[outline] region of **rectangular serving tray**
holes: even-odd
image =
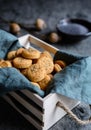
[[[61,101],[65,103],[70,109],[70,110],[76,107],[79,103],[80,102],[69,98],[62,95],[56,94],[57,93],[50,94],[43,98],[36,94],[26,89],[23,89],[25,90],[14,91],[7,94],[2,97],[14,108],[26,119],[31,123],[39,130],[46,130],[53,126],[56,122],[60,120],[66,113],[63,109],[61,109],[55,105],[58,103],[56,102]],[[28,34],[19,38],[19,40],[20,44],[27,48],[32,47],[37,49],[41,51],[42,50],[46,50],[53,54],[54,56],[58,49],[39,39],[29,34]]]

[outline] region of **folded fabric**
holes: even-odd
[[[7,93],[11,91],[14,91],[24,89],[28,89],[32,91],[32,92],[36,92],[37,93],[41,96],[43,97],[44,96],[44,92],[37,87],[32,84],[31,83],[27,78],[24,77],[26,76],[24,76],[16,69],[12,67],[10,68],[4,68],[0,69],[0,95],[6,94]]]
[[[12,50],[15,50],[21,47],[21,46],[18,41],[17,37],[14,36],[2,30],[0,30],[0,57],[1,59],[5,59],[8,52]]]
[[[89,104],[91,104],[91,65],[91,57],[87,56],[86,57],[82,57],[77,55],[73,55],[66,52],[60,51],[59,51],[55,54],[54,59],[54,60],[59,59],[63,60],[67,63],[67,67],[66,67],[61,71],[59,73],[55,74],[53,79],[48,87],[48,88],[45,93],[37,87],[32,84],[31,83],[28,79],[24,76],[16,69],[12,67],[7,68],[0,68],[0,95],[6,94],[7,93],[11,91],[19,90],[24,89],[29,89],[29,90],[38,94],[42,97],[50,93],[58,93],[71,98],[85,102]],[[2,30],[0,30],[0,59],[5,59],[8,52],[12,50],[15,50],[21,47],[21,46],[17,38],[9,33],[6,32]]]
[[[91,104],[91,68],[90,70],[91,66],[91,57],[89,56],[83,57],[75,55],[72,55],[64,52],[58,51],[55,56],[54,59],[57,60],[55,59],[59,60],[57,59],[65,60],[68,65],[68,66],[63,69],[63,70],[56,74],[55,75],[51,83],[50,84],[49,88],[46,93],[47,94],[52,92],[53,94],[53,92],[64,95],[65,96],[82,101],[83,102]]]
[[[6,94],[7,93],[11,91],[19,90],[24,89],[28,89],[38,94],[42,97],[44,97],[44,91],[41,90],[37,87],[31,84],[31,82],[16,69],[12,67],[8,68],[7,67],[5,68],[0,68],[0,95]],[[21,46],[17,38],[11,34],[2,30],[0,30],[0,59],[5,59],[8,52],[12,50],[15,50],[21,47]]]

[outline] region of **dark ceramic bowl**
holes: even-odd
[[[62,36],[63,40],[69,42],[77,42],[82,40],[90,36],[91,34],[91,22],[88,21],[83,19],[67,19],[69,18],[60,20],[58,24],[57,25],[57,29],[60,36]]]

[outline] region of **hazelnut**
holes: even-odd
[[[59,40],[60,39],[57,33],[53,32],[49,34],[49,41],[52,43],[57,43]]]
[[[20,31],[20,26],[16,23],[10,23],[10,32],[14,34],[18,34]]]
[[[47,26],[44,20],[43,20],[39,18],[37,19],[35,24],[37,29],[40,30],[42,30],[46,28]]]

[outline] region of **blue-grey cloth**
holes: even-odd
[[[37,87],[31,84],[31,82],[16,69],[12,67],[8,68],[0,68],[0,95],[2,95],[8,93],[8,92],[23,89],[28,89],[38,94],[42,97],[50,93],[58,93],[74,99],[75,99],[91,104],[91,65],[91,57],[87,56],[88,57],[83,57],[75,55],[69,54],[66,52],[59,51],[55,54],[54,59],[54,60],[59,59],[64,60],[67,64],[67,68],[66,66],[63,70],[56,74],[55,75],[48,88],[45,93]],[[1,58],[5,59],[8,52],[12,50],[15,50],[21,47],[21,46],[17,38],[9,33],[6,32],[2,30],[0,30],[0,58]]]
[[[32,91],[33,92],[37,93],[42,97],[44,97],[44,91],[41,90],[37,87],[31,84],[31,82],[16,69],[12,67],[8,68],[8,67],[4,68],[0,68],[0,95],[6,94],[7,93],[11,91],[19,90],[24,89],[28,89]],[[21,47],[20,43],[19,43],[17,38],[11,34],[5,31],[1,30],[0,31],[0,59],[6,59],[6,56],[9,51],[14,50],[15,50]]]
[[[68,65],[63,70],[56,74],[55,75],[51,83],[50,84],[49,88],[46,93],[47,93],[47,94],[51,92],[61,94],[70,98],[76,99],[86,103],[91,104],[91,57],[89,56],[83,57],[76,55],[69,54],[65,52],[59,51],[55,54],[54,60],[64,60]]]

